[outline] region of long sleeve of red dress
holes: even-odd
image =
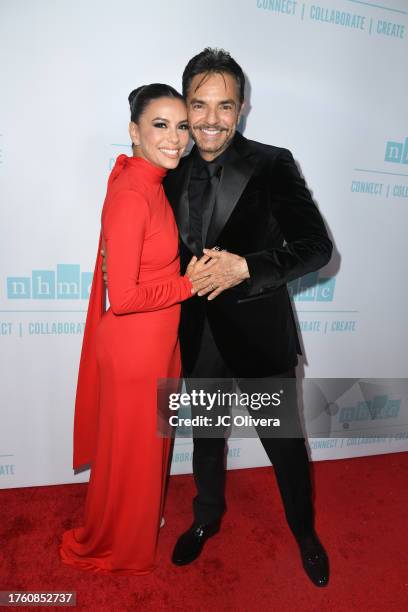
[[[143,195],[133,190],[122,190],[116,194],[105,216],[103,224],[103,231],[107,257],[108,294],[111,309],[114,314],[119,315],[157,310],[171,306],[186,299],[191,296],[191,281],[185,276],[155,282],[139,283],[140,265],[145,238],[149,230],[150,214],[149,206]]]

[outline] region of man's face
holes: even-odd
[[[238,84],[235,78],[227,73],[211,73],[207,76],[203,73],[197,75],[192,79],[187,96],[187,113],[192,135],[201,155],[205,160],[210,161],[214,159],[226,149],[234,135],[239,121],[243,106],[239,100]]]

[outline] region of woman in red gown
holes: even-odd
[[[74,441],[74,469],[90,462],[91,468],[83,526],[64,532],[59,553],[65,563],[87,570],[132,574],[146,574],[154,569],[157,539],[163,509],[164,491],[168,465],[170,439],[157,436],[156,384],[158,378],[177,378],[181,373],[178,337],[180,302],[192,296],[192,286],[189,278],[196,263],[192,261],[185,277],[179,274],[178,233],[172,211],[164,193],[162,182],[167,170],[177,166],[189,139],[185,105],[182,96],[168,85],[154,84],[141,87],[130,94],[131,118],[130,127],[134,156],[120,155],[111,173],[102,214],[101,246],[105,249],[110,309],[104,311],[104,290],[100,249],[98,253],[89,305],[80,365],[75,412]]]

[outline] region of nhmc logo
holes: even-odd
[[[357,403],[357,405],[348,407],[342,407],[339,418],[340,422],[346,422],[367,420],[396,418],[399,414],[401,404],[401,400],[391,399],[386,395],[378,395],[371,400]]]
[[[336,280],[334,277],[330,278],[320,278],[318,272],[312,272],[292,282],[288,283],[288,289],[291,296],[295,301],[309,301],[326,302],[333,301]]]
[[[80,272],[80,265],[74,264],[58,264],[56,268],[56,272],[52,270],[33,270],[30,277],[7,277],[7,298],[12,299],[63,299],[67,300],[78,299],[87,299],[89,298],[93,275],[92,272]]]
[[[386,143],[385,160],[386,162],[397,163],[408,164],[408,136],[404,142],[389,141]]]

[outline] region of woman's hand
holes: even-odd
[[[191,280],[193,273],[194,275],[195,265],[198,260],[196,256],[193,256],[190,261],[187,267],[185,275],[186,276]]]
[[[188,265],[186,271],[186,275],[192,283],[193,276],[195,280],[198,277],[202,279],[206,277],[207,273],[209,274],[208,263],[212,259],[209,255],[204,255],[199,259],[195,256],[193,256]],[[194,285],[196,284],[193,283],[192,293],[196,293],[198,289]]]

